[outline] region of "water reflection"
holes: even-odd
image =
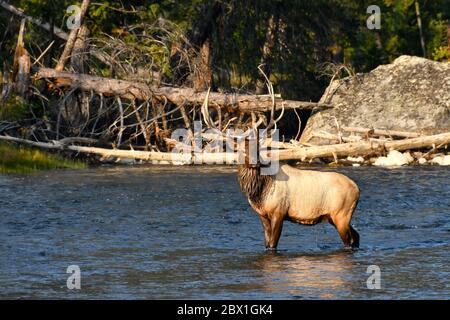
[[[268,252],[260,255],[255,264],[263,274],[264,287],[267,292],[275,293],[277,292],[288,293],[294,297],[311,297],[314,293],[321,292],[317,298],[337,298],[340,291],[351,286],[351,275],[354,274],[354,264],[353,253],[344,250],[340,250],[329,254],[301,255],[288,254]]]

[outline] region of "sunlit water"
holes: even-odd
[[[392,169],[366,168],[344,168],[336,169],[352,177],[361,188],[361,197],[353,222],[361,237],[361,248],[355,251],[344,250],[337,233],[331,225],[302,226],[286,222],[277,253],[268,253],[264,251],[262,227],[259,220],[238,190],[234,168],[168,167],[107,167],[76,171],[53,171],[24,176],[0,176],[0,298],[115,298],[134,299],[149,298],[236,299],[359,299],[450,298],[450,172],[449,168],[421,167]],[[76,264],[81,268],[81,290],[69,290],[66,285],[68,266]],[[375,264],[381,269],[381,290],[367,289],[367,267]]]

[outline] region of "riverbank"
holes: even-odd
[[[67,168],[76,169],[85,168],[86,166],[83,162],[75,160],[69,160],[57,154],[53,154],[28,147],[20,146],[15,146],[9,143],[4,142],[0,142],[0,174],[11,173],[18,173],[20,174],[29,173],[41,170]]]

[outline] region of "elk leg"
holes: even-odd
[[[350,223],[341,218],[334,216],[330,221],[331,224],[335,227],[339,234],[343,242],[345,247],[350,247],[351,242],[350,229]]]
[[[343,242],[345,247],[358,248],[359,248],[359,233],[349,224],[342,223],[338,224],[331,223],[336,226],[336,228]]]
[[[350,229],[351,247],[354,248],[359,248],[359,241],[360,237],[358,232],[350,225]]]
[[[271,224],[271,234],[269,242],[269,248],[272,249],[276,249],[282,231],[283,223],[283,219],[275,216],[272,217]]]
[[[349,228],[348,226],[344,227],[337,227],[338,232],[343,242],[345,247],[350,247],[351,241],[350,235]]]
[[[265,247],[268,248],[269,246],[270,239],[271,233],[271,224],[270,220],[266,217],[264,216],[260,216],[261,221],[264,229],[265,243]]]
[[[349,225],[349,231],[350,243],[352,248],[359,248],[360,241],[360,237],[359,234],[350,224],[351,216],[352,218],[355,209],[358,203],[359,197],[355,200],[355,201],[350,210],[348,225]]]

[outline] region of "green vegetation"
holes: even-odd
[[[198,48],[208,41],[211,49],[212,67],[215,88],[231,89],[238,88],[254,91],[256,82],[260,77],[257,67],[261,62],[267,64],[266,73],[270,73],[276,91],[288,99],[318,100],[329,81],[329,74],[322,71],[325,63],[349,64],[355,72],[367,72],[379,65],[389,63],[401,54],[423,56],[415,4],[419,4],[426,54],[427,58],[446,62],[450,57],[448,33],[450,28],[450,0],[323,0],[311,1],[289,0],[256,1],[220,0],[164,0],[146,1],[134,0],[123,2],[104,0],[91,2],[87,19],[91,37],[107,39],[105,34],[120,38],[124,43],[132,45],[141,53],[138,57],[144,61],[148,59],[166,76],[163,81],[177,83],[169,51],[177,44],[175,38],[170,48],[154,34],[149,38],[136,36],[145,26],[156,25],[165,28],[168,21],[178,26],[191,44]],[[66,30],[65,23],[68,16],[66,9],[74,1],[11,0],[10,3],[23,9],[29,14]],[[11,62],[17,34],[18,24],[11,26],[8,12],[0,10],[0,35],[6,30],[0,50],[0,59]],[[55,39],[34,25],[29,24],[26,43],[31,54],[35,57]],[[369,30],[365,24],[369,16],[367,9],[369,5],[379,5],[381,12],[381,30]],[[59,56],[62,46],[57,44],[47,53],[42,62],[46,66],[53,66],[53,60]],[[273,43],[267,47],[267,30],[272,26],[275,32]],[[109,76],[108,69],[99,66],[93,73]],[[265,47],[270,53],[269,57],[264,57]],[[31,39],[39,39],[39,45]]]
[[[84,168],[85,166],[84,162],[68,160],[59,155],[47,153],[39,150],[21,146],[18,147],[8,143],[0,142],[0,173],[29,173],[40,170],[63,168],[68,168],[75,169]]]
[[[29,107],[27,103],[19,96],[13,94],[1,105],[0,112],[0,120],[8,120],[12,121],[19,120],[24,118],[28,115],[29,111]]]

